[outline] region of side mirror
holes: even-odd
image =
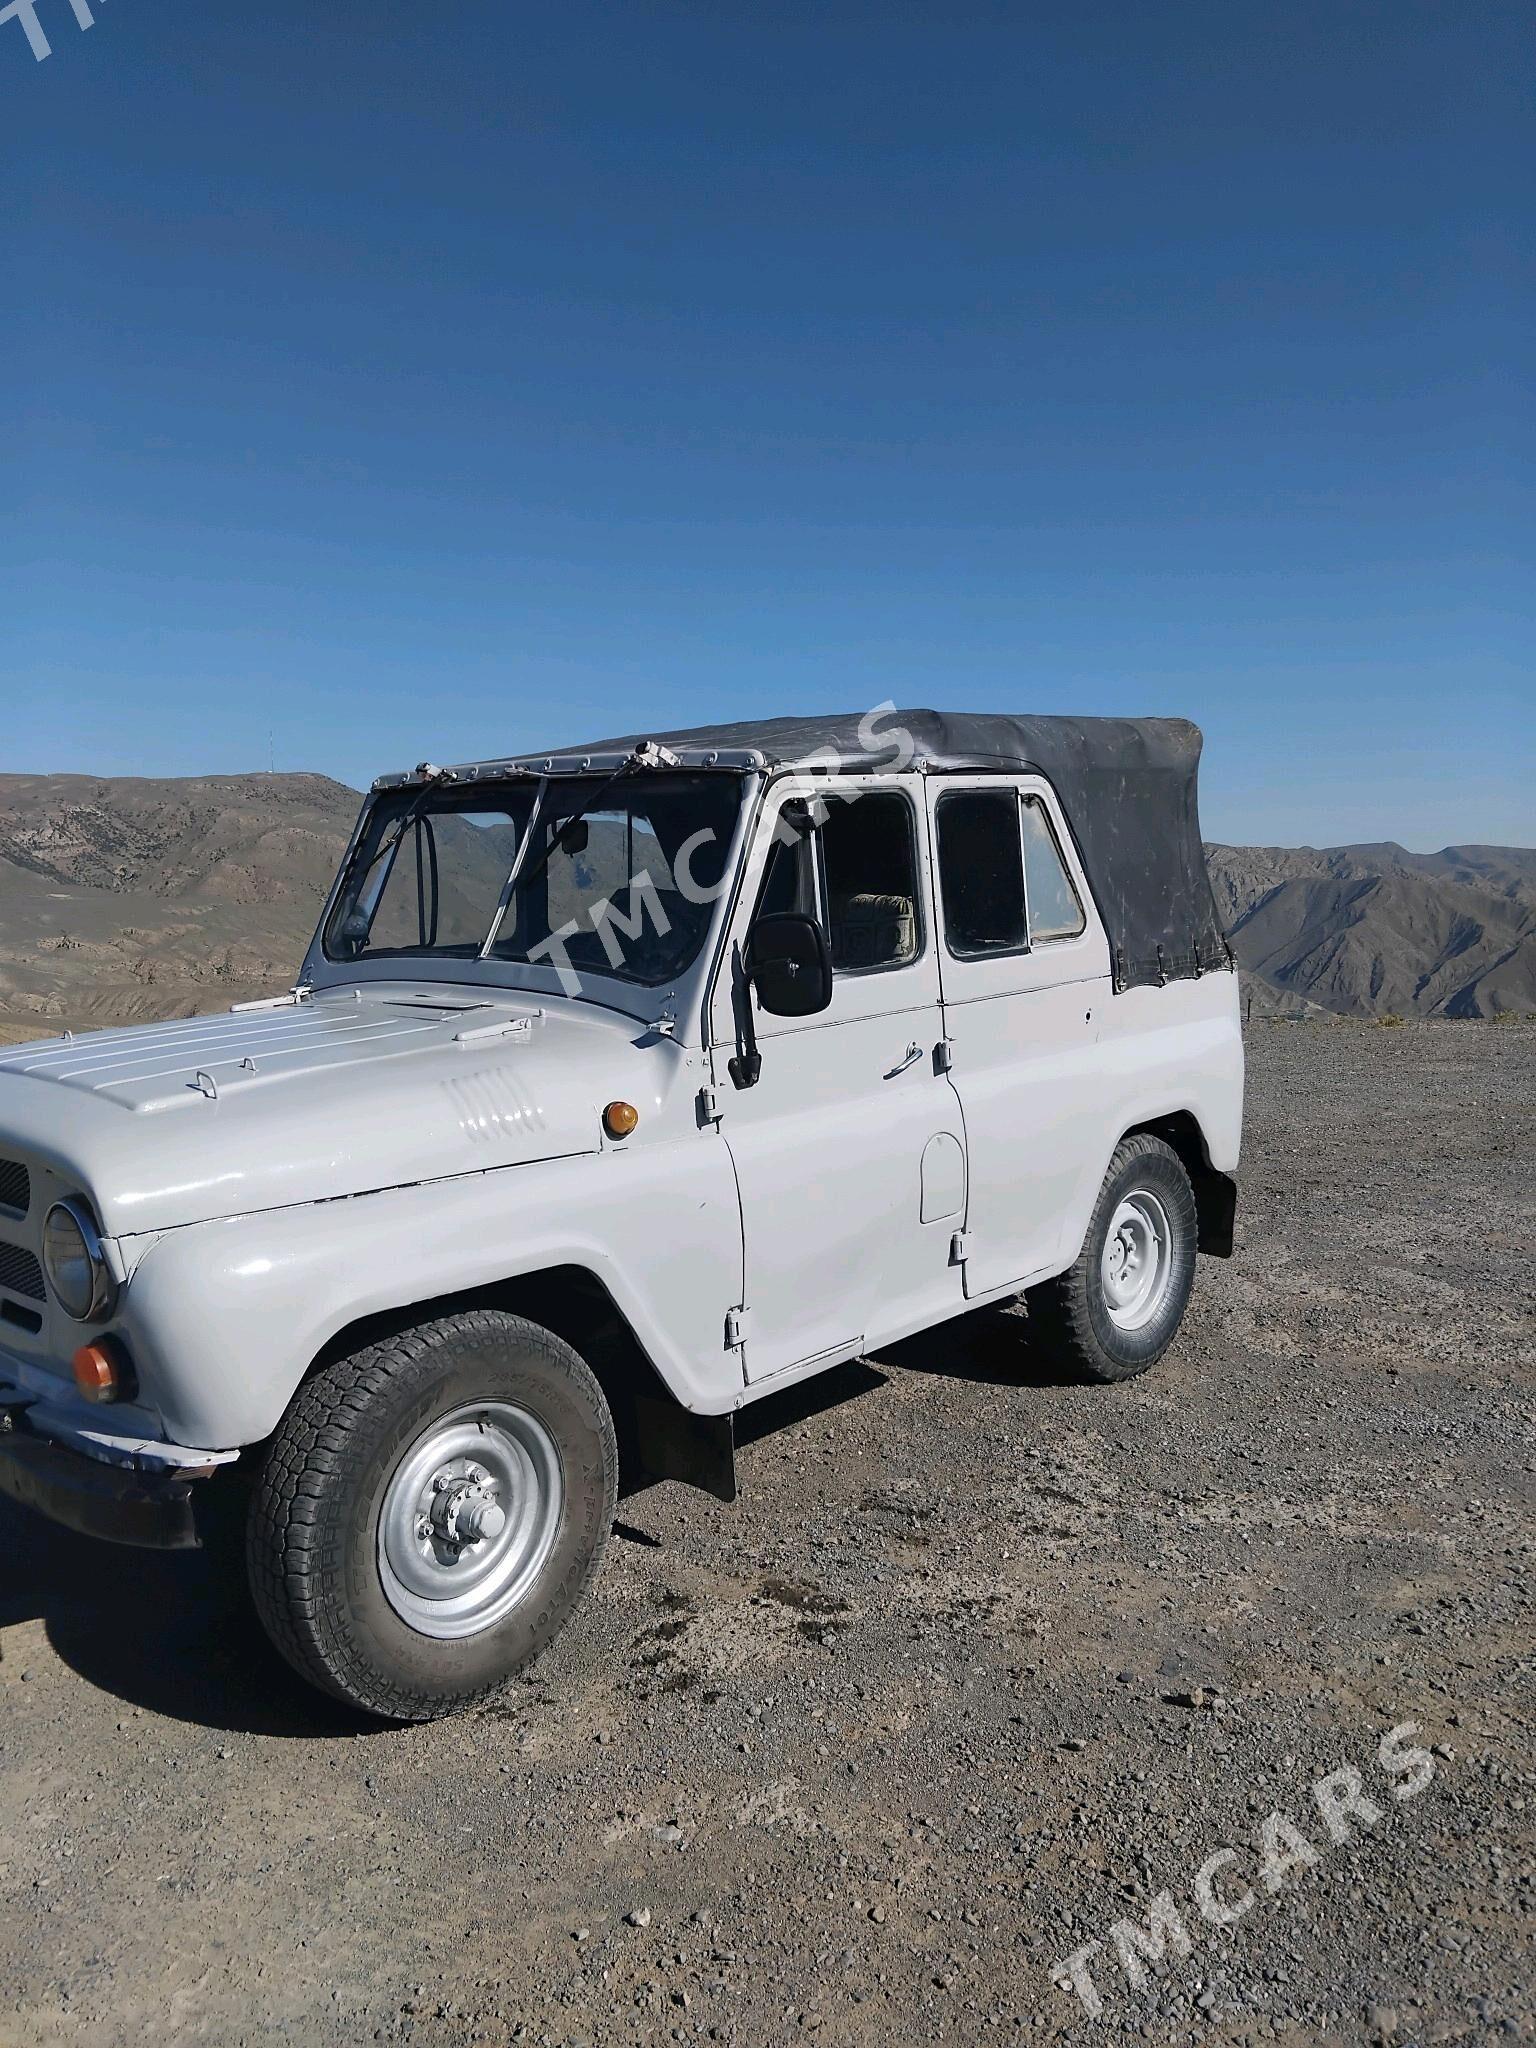
[[[815,1014],[828,1008],[832,995],[832,967],[824,934],[816,920],[797,912],[763,914],[752,927],[747,946],[746,972],[755,987],[763,1009],[771,1014],[792,1017]]]

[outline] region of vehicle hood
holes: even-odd
[[[599,1150],[602,1103],[639,1087],[635,1063],[658,1044],[631,1021],[588,1005],[376,987],[265,1007],[17,1046],[0,1053],[0,1150],[43,1162],[91,1196],[106,1236],[167,1228],[260,1209],[336,1199],[427,1180]]]

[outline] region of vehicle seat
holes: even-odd
[[[915,909],[912,897],[893,893],[860,892],[833,899],[830,904],[830,949],[834,967],[848,969],[868,968],[891,964],[912,958],[916,952]]]

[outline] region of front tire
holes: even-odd
[[[247,1536],[248,1569],[258,1612],[275,1645],[304,1678],[353,1706],[394,1721],[425,1720],[463,1709],[498,1689],[550,1642],[571,1615],[597,1568],[616,1507],[618,1460],[612,1417],[593,1373],[571,1347],[542,1327],[500,1310],[473,1310],[418,1326],[328,1364],[300,1389],[272,1443],[252,1503]]]
[[[1187,1172],[1171,1146],[1146,1132],[1122,1138],[1110,1162],[1078,1259],[1063,1273],[1026,1293],[1031,1341],[1070,1365],[1079,1376],[1098,1383],[1126,1380],[1148,1369],[1167,1350],[1182,1320],[1193,1282],[1198,1232],[1197,1205]]]

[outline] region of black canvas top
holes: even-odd
[[[632,736],[593,744],[594,753],[632,746],[644,737],[681,752],[756,750],[771,765],[824,765],[880,772],[1037,771],[1051,784],[1062,803],[1111,944],[1117,990],[1231,967],[1206,867],[1198,819],[1196,783],[1202,736],[1195,724],[1182,720],[904,711],[772,719]]]

